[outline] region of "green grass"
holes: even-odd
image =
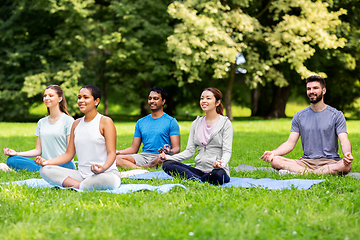
[[[0,239],[216,239],[358,239],[360,234],[359,218],[360,212],[360,180],[346,177],[309,175],[303,176],[280,176],[273,173],[256,172],[250,173],[246,172],[238,173],[232,170],[230,175],[238,177],[288,179],[293,178],[326,179],[321,183],[313,186],[308,190],[299,190],[295,189],[270,191],[256,188],[223,188],[191,181],[165,180],[152,181],[123,179],[121,183],[145,183],[153,185],[159,185],[167,183],[181,183],[188,189],[176,188],[165,194],[147,191],[143,191],[120,195],[96,192],[80,193],[68,190],[45,189],[14,185],[0,185]],[[233,121],[234,134],[233,153],[230,165],[248,164],[255,166],[269,166],[259,158],[265,150],[271,150],[287,139],[291,123],[290,119],[264,121]],[[28,150],[35,146],[35,123],[0,123],[0,147],[9,147],[19,150]],[[353,146],[354,164],[353,171],[360,172],[360,166],[357,161],[360,156],[359,148],[360,142],[360,121],[348,121],[349,137]],[[135,122],[130,122],[116,123],[118,138],[117,147],[121,149],[131,145]],[[19,172],[15,173],[0,173],[0,183],[31,178],[40,178],[38,173]],[[181,148],[185,149],[191,122],[179,122],[181,130]],[[289,157],[298,158],[301,154],[301,147],[299,142]],[[0,162],[5,162],[6,158],[1,153]]]

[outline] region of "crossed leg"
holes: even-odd
[[[349,173],[352,167],[352,164],[345,165],[344,160],[341,160],[336,163],[323,166],[315,170],[313,170],[313,173],[320,174],[329,174],[338,175],[345,174],[345,175]]]
[[[116,158],[116,164],[121,168],[141,169],[141,167],[136,165],[135,159],[130,155],[117,155]]]
[[[346,165],[343,160],[338,161],[335,163],[325,165],[313,170],[300,165],[296,162],[300,160],[291,159],[280,156],[275,156],[271,162],[271,166],[276,169],[281,170],[281,169],[288,170],[292,172],[304,174],[303,173],[327,174],[331,174],[335,175],[342,174],[348,174],[353,166],[350,164]]]

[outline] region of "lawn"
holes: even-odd
[[[238,177],[286,179],[294,178],[325,179],[322,183],[313,186],[308,190],[278,190],[272,191],[255,188],[223,188],[191,181],[169,180],[157,180],[153,181],[122,179],[122,183],[144,183],[155,185],[170,183],[180,183],[186,186],[187,190],[177,187],[164,194],[148,191],[143,191],[120,195],[96,192],[79,193],[74,191],[38,188],[14,185],[0,185],[0,229],[0,239],[217,239],[358,239],[360,235],[359,217],[360,209],[360,180],[347,177],[310,175],[300,176],[289,175],[281,176],[274,173],[256,172],[236,172],[231,169],[231,175]],[[233,153],[229,166],[244,164],[256,166],[269,166],[259,158],[265,150],[271,150],[287,139],[292,119],[233,121],[234,132]],[[35,133],[36,123],[0,123],[0,148],[9,147],[20,151],[32,149],[35,145]],[[360,172],[360,164],[356,161],[360,156],[358,148],[360,144],[360,121],[348,121],[348,130],[355,160],[353,171]],[[121,149],[130,146],[132,138],[135,122],[116,123],[118,137],[117,148]],[[31,178],[41,178],[38,173],[20,172],[0,172],[0,183]],[[179,122],[181,131],[181,148],[185,149],[191,122]],[[289,157],[296,158],[301,156],[300,141]],[[6,162],[5,156],[1,153],[0,162]]]

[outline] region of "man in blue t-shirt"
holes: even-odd
[[[167,95],[166,91],[159,87],[154,87],[149,91],[148,104],[152,113],[138,120],[135,127],[135,131],[132,144],[129,148],[117,151],[116,164],[122,168],[141,168],[141,166],[150,167],[157,166],[161,161],[153,160],[158,157],[160,150],[170,154],[178,153],[180,150],[180,133],[179,126],[175,118],[171,117],[163,111],[163,107],[166,101]],[[138,153],[141,143],[143,143],[142,152]]]
[[[265,152],[261,157],[264,161],[270,162],[273,168],[280,170],[280,173],[305,173],[328,174],[346,174],[350,172],[353,159],[351,145],[348,137],[345,118],[342,112],[324,103],[323,95],[326,93],[325,80],[319,76],[311,76],[306,79],[307,93],[310,102],[310,106],[296,113],[293,117],[290,136],[287,141],[274,150]],[[297,160],[284,157],[282,156],[290,153],[294,148],[300,136],[301,138],[303,152],[303,156]],[[338,139],[340,142],[342,151],[344,155],[344,159],[340,157],[338,151]]]

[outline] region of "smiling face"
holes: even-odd
[[[46,89],[43,96],[43,101],[48,108],[50,109],[54,107],[59,107],[59,104],[62,100],[62,98],[58,96],[58,95],[55,90],[48,88],[50,89]]]
[[[203,91],[200,98],[200,105],[203,111],[207,112],[214,111],[216,112],[216,108],[220,103],[220,101],[216,101],[216,99],[214,95],[211,91]]]
[[[91,111],[95,109],[95,112],[97,107],[100,101],[99,97],[95,100],[92,94],[90,89],[85,88],[81,88],[78,95],[78,99],[77,101],[80,111],[85,114],[86,113]]]
[[[316,103],[320,102],[323,98],[323,96],[326,92],[326,88],[322,88],[321,84],[319,82],[315,81],[307,83],[307,95],[309,99],[310,103],[316,104]]]
[[[164,103],[165,105],[165,100],[162,99],[161,94],[154,91],[149,92],[148,103],[150,109],[152,112],[156,112],[163,109]]]

